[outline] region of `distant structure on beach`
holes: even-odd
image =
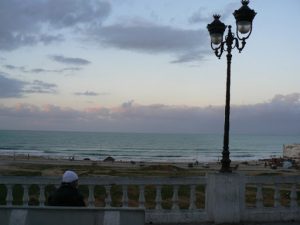
[[[290,144],[286,145],[283,145],[283,157],[286,158],[292,159],[298,161],[300,161],[300,144]]]

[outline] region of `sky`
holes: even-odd
[[[0,0],[0,129],[93,131],[112,132],[223,133],[226,71],[226,51],[221,59],[217,59],[210,47],[210,38],[206,27],[212,20],[212,14],[220,14],[222,22],[232,26],[235,33],[235,21],[232,13],[241,6],[241,1],[237,0],[222,1],[218,0]],[[299,58],[300,46],[299,42],[300,0],[251,0],[248,6],[258,12],[253,22],[253,30],[241,54],[234,48],[231,71],[232,76],[231,91],[231,133],[276,134],[300,135],[300,79]]]

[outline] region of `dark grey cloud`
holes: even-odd
[[[22,66],[16,66],[8,64],[3,66],[5,67],[4,68],[11,70],[18,70],[24,72],[26,69],[26,67]]]
[[[16,66],[8,64],[3,66],[5,67],[3,68],[14,71],[15,70],[19,71],[23,73],[55,73],[72,72],[81,70],[81,68],[79,67],[70,67],[59,69],[48,69],[38,68],[28,69],[24,66]]]
[[[51,59],[57,62],[63,63],[65,64],[80,65],[80,66],[82,65],[86,65],[91,63],[91,62],[85,59],[79,58],[66,57],[61,55],[53,55],[49,56]]]
[[[171,63],[182,63],[195,62],[199,61],[198,62],[205,59],[205,53],[208,53],[208,51],[204,51],[204,50],[202,51],[191,51],[184,54],[179,55],[178,54],[177,59],[171,61]]]
[[[120,24],[109,26],[104,27],[99,30],[95,32],[96,37],[104,43],[109,45],[123,49],[132,49],[149,52],[183,52],[189,49],[198,48],[201,43],[201,40],[206,40],[206,33],[201,30],[187,30],[175,28],[168,26],[159,26],[159,25],[144,23],[146,24],[142,24],[130,25]]]
[[[10,78],[4,75],[6,74],[0,73],[0,98],[5,98],[18,97],[22,97],[23,91],[24,86],[27,84],[26,82],[11,78]]]
[[[153,54],[160,53],[167,53],[173,55],[178,59],[173,61],[173,63],[187,62],[201,59],[207,52],[209,40],[208,39],[207,31],[199,29],[198,30],[175,28],[175,27],[159,25],[143,21],[138,21],[136,20],[130,23],[117,24],[109,26],[104,26],[97,29],[91,29],[90,34],[94,39],[94,40],[103,45],[120,49],[144,52]],[[188,55],[192,55],[195,57],[185,57]]]
[[[86,26],[97,25],[101,24],[104,19],[110,14],[110,3],[106,1],[88,0],[90,1],[74,0],[45,0],[41,1],[27,0],[0,0],[0,7],[1,11],[0,16],[0,50],[11,50],[23,46],[30,45],[34,45],[38,43],[42,43],[47,44],[56,41],[62,41],[64,38],[62,34],[62,30],[68,29],[72,30]]]
[[[84,92],[78,92],[74,93],[75,95],[82,96],[98,96],[103,95],[101,96],[105,95],[108,95],[108,93],[102,92],[104,93],[99,93],[91,91],[86,91]]]
[[[224,106],[195,107],[183,106],[173,106],[161,104],[147,105],[140,105],[131,100],[122,104],[118,107],[109,108],[107,107],[98,107],[86,109],[82,111],[69,108],[63,108],[56,106],[49,106],[39,107],[32,105],[18,105],[15,107],[10,107],[0,106],[0,124],[7,124],[3,128],[27,128],[25,123],[30,124],[30,129],[52,129],[98,131],[150,132],[173,132],[181,133],[185,132],[194,133],[223,133],[224,117]],[[278,95],[266,102],[260,104],[232,106],[231,113],[231,133],[237,133],[268,134],[289,134],[300,135],[300,93],[286,95]],[[41,126],[33,127],[31,121],[37,121],[37,117]]]
[[[19,98],[23,97],[27,94],[40,93],[49,93],[53,94],[57,92],[56,89],[57,85],[49,83],[44,82],[39,80],[35,80],[32,82],[24,81],[12,78],[11,78],[6,74],[0,73],[0,98]]]
[[[58,92],[56,90],[57,86],[56,84],[48,83],[39,80],[35,80],[32,82],[27,84],[23,91],[25,93],[31,93],[29,94],[36,93],[49,93],[53,94]]]
[[[70,72],[79,71],[82,69],[78,67],[69,67],[67,68],[57,69],[53,70],[52,68],[52,70],[39,68],[36,68],[24,71],[24,72],[29,73],[57,73]]]

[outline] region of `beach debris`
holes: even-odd
[[[85,161],[89,161],[91,159],[89,158],[84,158]]]
[[[293,165],[291,161],[287,160],[285,161],[283,161],[283,168],[285,169],[289,169],[293,167]]]
[[[209,168],[209,164],[208,163],[204,163],[203,166],[203,168]]]
[[[109,156],[107,157],[102,161],[107,162],[114,162],[115,160],[113,157]]]
[[[270,168],[271,166],[271,169],[277,169],[277,165],[275,164],[271,164]]]
[[[191,168],[193,167],[193,163],[188,163],[188,167]]]
[[[270,156],[273,158],[269,159],[265,159],[261,160],[264,161],[264,167],[270,167],[272,169],[282,168],[285,169],[289,169],[293,168],[298,169],[297,161],[293,159],[288,159],[280,157],[279,158],[275,156]]]

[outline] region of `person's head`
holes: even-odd
[[[66,171],[65,171],[62,177],[62,183],[69,184],[73,186],[73,187],[77,187],[78,183],[78,175],[73,171],[68,170]]]

